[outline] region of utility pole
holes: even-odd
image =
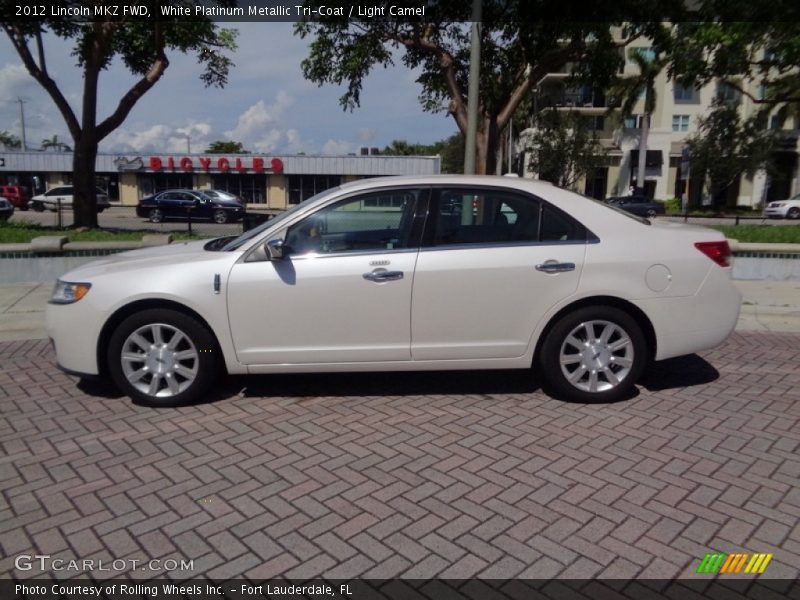
[[[470,64],[468,86],[468,121],[465,144],[464,173],[470,175],[475,173],[476,149],[478,114],[481,42],[481,32],[482,0],[473,0],[472,9],[472,17]]]
[[[187,133],[186,135],[187,143],[187,154],[191,154],[191,139],[190,134]]]
[[[25,120],[24,111],[24,104],[25,102],[22,98],[18,97],[17,100],[20,106],[21,132],[21,148],[22,152],[27,150],[26,141]]]

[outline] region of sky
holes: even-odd
[[[457,132],[453,119],[444,113],[424,113],[418,101],[420,86],[414,81],[418,75],[402,66],[376,69],[364,82],[360,108],[346,113],[337,102],[343,90],[331,84],[320,87],[303,79],[300,63],[307,56],[309,40],[293,36],[291,23],[224,23],[239,30],[238,48],[231,56],[235,64],[225,89],[203,87],[195,56],[169,53],[170,64],[164,76],[136,105],[124,123],[100,144],[101,153],[185,153],[190,143],[192,153],[202,153],[212,141],[223,139],[242,142],[248,151],[267,154],[345,154],[355,152],[362,146],[383,147],[400,138],[412,143],[433,143]],[[71,138],[62,117],[49,96],[27,72],[6,36],[0,33],[0,128],[20,137],[20,109],[17,98],[24,100],[27,147],[38,150],[43,139],[55,136],[71,145]],[[46,38],[47,67],[77,114],[80,115],[82,78],[68,43],[53,36]],[[98,121],[112,112],[119,99],[136,80],[119,62],[101,74]]]

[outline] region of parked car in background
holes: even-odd
[[[201,190],[178,189],[164,191],[142,199],[137,204],[136,213],[139,217],[146,218],[155,223],[159,223],[166,219],[186,219],[190,217],[194,219],[209,219],[219,224],[240,220],[245,212],[244,205],[237,201],[211,197]]]
[[[13,204],[6,198],[0,197],[0,221],[6,221],[13,215],[15,208]]]
[[[549,393],[580,402],[626,399],[647,363],[716,347],[734,330],[742,298],[731,282],[730,249],[724,234],[707,228],[644,219],[543,182],[518,178],[477,176],[420,176],[367,179],[331,188],[234,239],[190,242],[111,255],[61,276],[47,309],[47,329],[60,367],[83,376],[109,376],[123,392],[141,403],[164,406],[203,399],[220,370],[233,374],[533,368]]]
[[[610,205],[642,217],[653,217],[665,214],[665,210],[663,204],[643,196],[637,196],[620,196],[607,198],[606,202]]]
[[[763,216],[767,218],[775,218],[800,219],[800,193],[789,199],[771,202],[763,209]]]
[[[220,200],[226,200],[239,202],[243,205],[245,204],[241,197],[235,194],[225,191],[221,190],[207,189],[203,189],[202,192],[206,195],[212,198]]]
[[[31,197],[30,189],[25,186],[13,185],[0,185],[0,196],[5,198],[16,208],[23,211],[27,211]]]
[[[59,206],[63,209],[71,209],[73,204],[74,190],[73,186],[59,186],[49,190],[43,194],[39,195],[33,197],[30,203],[30,207],[35,211],[40,212],[46,209],[50,210],[54,212],[58,210]],[[101,188],[96,188],[97,213],[100,213],[110,206],[110,202],[106,193]]]

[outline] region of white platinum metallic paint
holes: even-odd
[[[450,370],[530,367],[543,333],[576,303],[603,306],[611,301],[640,310],[652,329],[655,359],[660,360],[714,347],[725,340],[736,324],[741,298],[730,280],[730,268],[719,266],[695,247],[694,243],[724,240],[723,234],[709,229],[656,221],[649,226],[576,194],[537,181],[488,177],[431,176],[372,179],[349,183],[307,203],[229,252],[203,251],[204,242],[179,243],[165,248],[144,249],[103,258],[64,275],[62,280],[91,283],[91,290],[78,303],[47,306],[47,325],[60,365],[70,371],[91,375],[101,373],[98,350],[107,320],[133,303],[165,304],[193,313],[215,335],[225,368],[231,374],[340,371]],[[489,186],[534,195],[578,220],[596,236],[597,241],[585,243],[544,242],[471,246],[442,246],[299,256],[269,260],[263,249],[265,242],[283,239],[287,228],[334,201],[364,192],[400,186]],[[578,390],[614,388],[613,380],[626,379],[633,349],[614,343],[630,335],[618,323],[599,323],[596,338],[583,349],[563,342],[560,359],[566,377],[575,377]],[[576,376],[572,353],[594,364],[600,377]],[[170,360],[161,348],[134,348],[129,351]],[[131,361],[126,376],[137,379],[142,362]],[[157,391],[171,390],[165,375]],[[661,274],[654,283],[653,266]],[[154,381],[148,375],[140,385]]]

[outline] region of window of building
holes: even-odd
[[[637,115],[633,116],[629,116],[624,119],[624,127],[630,129],[637,129],[641,128],[643,115]],[[648,126],[652,126],[652,116],[648,120]]]
[[[656,55],[655,50],[651,47],[641,47],[637,48],[630,48],[628,51],[628,56],[631,63],[633,59],[632,57],[636,55],[642,56],[647,62],[651,62],[655,59]]]
[[[288,175],[289,204],[297,204],[321,192],[341,184],[341,176],[335,175]]]
[[[784,118],[780,115],[772,115],[770,118],[769,128],[774,130],[777,129],[783,129],[784,123]]]
[[[722,101],[728,103],[738,103],[741,97],[741,93],[736,88],[729,84],[724,82],[720,82],[717,87],[717,98]]]
[[[672,120],[672,132],[687,132],[689,129],[689,125],[690,115],[673,115]]]
[[[268,186],[269,176],[254,174],[215,174],[211,177],[213,189],[229,192],[238,196],[243,199],[246,203],[265,204],[267,200],[265,191]]]
[[[674,101],[684,103],[691,102],[695,102],[696,94],[696,89],[692,86],[686,86],[676,83],[673,89]]]

